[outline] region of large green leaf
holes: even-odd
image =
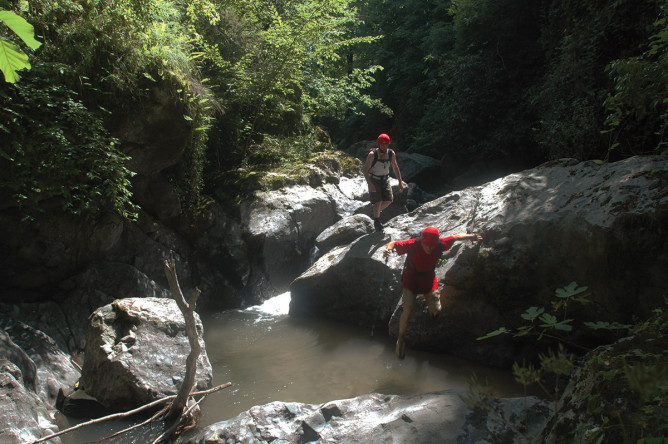
[[[507,328],[503,327],[500,327],[500,328],[483,336],[476,338],[476,340],[482,340],[486,339],[510,332]]]
[[[37,49],[42,43],[38,41],[34,38],[34,27],[23,18],[13,12],[4,10],[0,10],[0,20],[16,34],[32,49]]]
[[[14,83],[20,79],[16,71],[23,69],[30,69],[31,65],[28,61],[28,56],[22,52],[16,44],[0,38],[0,69],[3,73],[6,82]],[[20,16],[10,11],[0,10],[0,20],[23,40],[31,49],[36,49],[42,44],[34,39],[34,30],[33,26]]]
[[[30,69],[31,65],[28,61],[28,56],[22,52],[18,46],[8,41],[0,40],[0,70],[4,73],[5,82],[14,83],[20,79],[16,71],[23,69]]]

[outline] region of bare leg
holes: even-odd
[[[398,337],[395,349],[395,353],[399,359],[404,359],[405,355],[405,348],[404,335],[407,329],[409,319],[412,313],[412,308],[407,309],[405,307],[400,317],[400,321],[399,332]]]
[[[392,202],[393,201],[381,201],[380,204],[380,209],[381,211],[387,208]]]
[[[410,317],[412,313],[412,309],[404,309],[401,315],[400,320],[399,333],[398,337],[402,339],[407,329],[408,324]]]
[[[392,202],[393,201],[382,201],[374,203],[373,208],[373,218],[375,219],[380,217],[381,211],[388,207]]]
[[[381,204],[384,202],[375,202],[373,206],[373,218],[376,219],[380,217],[380,214],[383,208],[381,208]]]

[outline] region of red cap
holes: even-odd
[[[421,242],[428,246],[432,246],[435,245],[439,238],[439,230],[436,228],[431,226],[424,229],[422,233],[422,237]]]
[[[378,136],[377,141],[380,144],[390,144],[390,136],[384,133]]]

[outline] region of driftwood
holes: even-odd
[[[200,290],[196,287],[191,295],[190,300],[186,302],[180,288],[176,272],[175,261],[165,261],[165,273],[173,296],[176,301],[179,308],[183,314],[185,321],[186,332],[191,349],[186,361],[186,371],[184,379],[176,398],[172,403],[169,411],[166,416],[167,419],[172,419],[177,417],[182,414],[191,392],[194,389],[197,366],[197,361],[201,352],[201,348],[197,333],[194,312],[194,308],[197,300],[200,294]]]
[[[186,332],[191,349],[186,361],[186,373],[178,394],[165,397],[147,404],[131,411],[114,414],[88,421],[32,442],[32,444],[36,444],[78,429],[110,420],[125,418],[157,406],[172,400],[171,404],[167,406],[145,421],[101,439],[101,441],[117,436],[162,418],[167,422],[172,421],[173,423],[162,435],[155,440],[154,444],[166,441],[176,433],[179,428],[186,427],[191,420],[190,416],[194,408],[198,406],[202,399],[193,403],[192,407],[185,409],[191,396],[204,396],[230,386],[229,382],[209,390],[198,392],[193,392],[196,377],[197,363],[201,350],[196,328],[196,322],[194,314],[194,308],[201,291],[196,287],[187,303],[179,286],[174,260],[165,262],[165,273],[173,296],[185,319]]]
[[[88,426],[112,420],[127,418],[160,405],[176,398],[179,395],[171,395],[151,402],[130,411],[117,413],[85,422],[79,424],[31,442],[31,444],[36,444],[76,430]],[[205,396],[231,386],[230,382],[226,383],[204,391],[195,392],[190,395],[194,396]],[[133,427],[117,433],[115,435],[131,430]]]

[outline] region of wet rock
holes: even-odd
[[[348,244],[363,235],[374,231],[373,221],[369,216],[360,214],[347,217],[341,220],[327,228],[316,237],[315,242],[315,246],[316,250],[315,255],[316,259],[329,251],[336,246]]]
[[[21,369],[23,383],[46,403],[50,405],[54,404],[58,387],[73,385],[79,377],[79,371],[71,362],[69,355],[61,349],[51,337],[43,332],[14,319],[4,316],[0,316],[0,325],[4,328],[0,332],[0,337],[12,338],[9,340],[14,344],[13,349],[6,349],[7,354],[2,354]],[[0,341],[7,344],[4,340]]]
[[[60,350],[52,339],[43,333],[4,315],[0,317],[0,384],[0,443],[26,443],[58,431],[53,410],[57,388],[61,384],[74,383],[79,375],[67,356]],[[60,442],[58,439],[50,442]]]
[[[5,364],[4,368],[8,370],[17,369],[9,372],[17,380],[34,391],[36,391],[37,377],[37,371],[36,366],[32,359],[25,353],[25,351],[15,344],[10,337],[4,330],[0,330],[0,354],[4,359]],[[7,364],[14,364],[11,367]]]
[[[21,373],[17,366],[5,361],[0,367],[0,441],[4,444],[23,444],[55,433],[58,429],[52,409],[39,398],[32,390],[26,389],[21,380],[15,377]],[[58,443],[61,441],[57,438],[49,442]]]
[[[85,356],[80,383],[83,390],[107,408],[115,410],[125,410],[145,404],[165,396],[177,394],[185,373],[185,364],[190,348],[185,332],[185,321],[174,300],[153,298],[130,298],[116,301],[95,311],[91,317],[88,329]],[[212,387],[212,370],[202,337],[203,327],[196,313],[197,329],[202,349],[197,365],[197,389],[206,389]]]
[[[232,419],[220,422],[204,428],[186,433],[182,438],[183,442],[192,444],[237,442],[242,443],[287,443],[326,442],[365,443],[398,442],[415,444],[430,443],[490,442],[503,443],[508,442],[529,443],[542,427],[550,411],[549,406],[535,398],[490,400],[486,405],[490,410],[469,407],[464,400],[467,394],[453,391],[444,391],[408,396],[369,394],[350,399],[334,401],[319,405],[277,402],[254,407]],[[526,439],[514,432],[519,426],[526,431]]]

